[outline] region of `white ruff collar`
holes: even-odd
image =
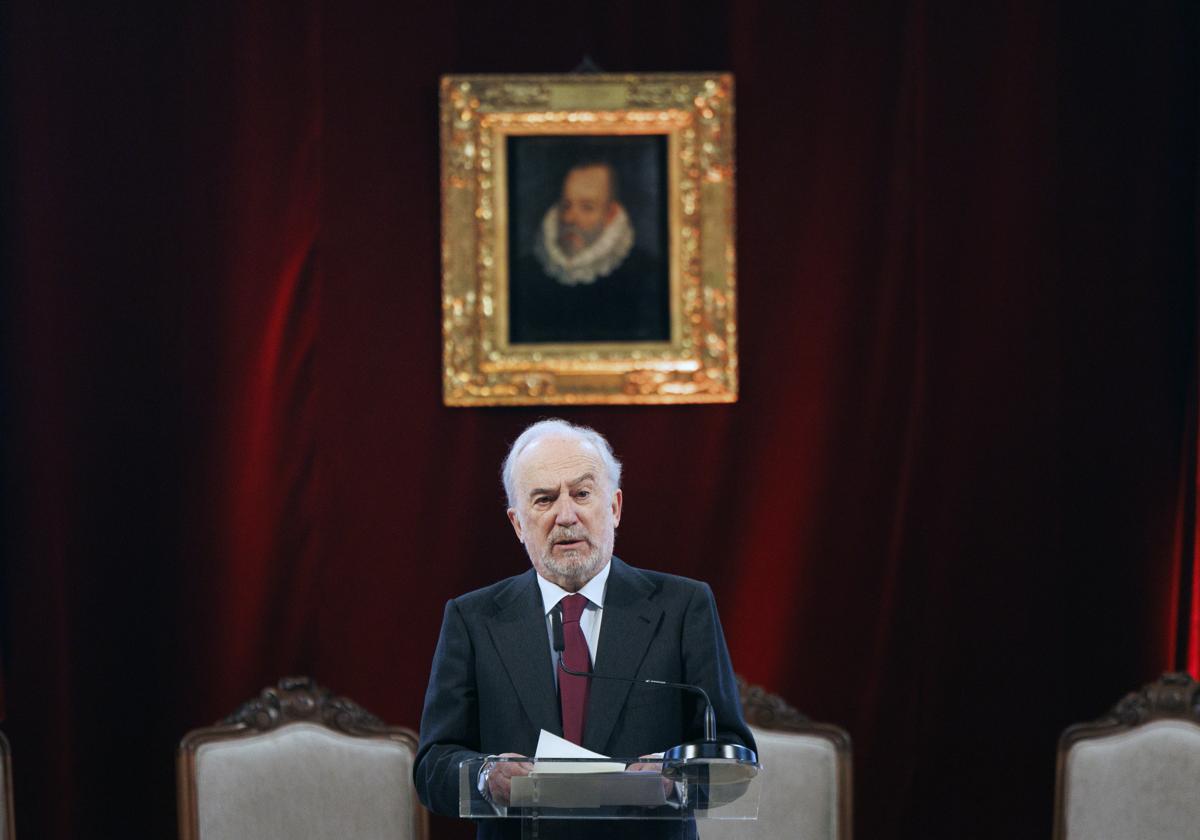
[[[572,286],[591,283],[612,273],[628,256],[634,244],[634,231],[624,208],[617,204],[617,212],[596,241],[573,256],[566,255],[558,244],[559,222],[559,209],[553,206],[546,212],[535,247],[535,254],[547,274],[563,285]]]

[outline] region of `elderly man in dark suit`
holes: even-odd
[[[623,505],[619,466],[606,439],[590,429],[551,419],[532,425],[515,441],[503,466],[509,518],[534,567],[525,573],[448,601],[426,696],[414,775],[420,798],[432,811],[455,816],[459,811],[459,766],[462,761],[488,755],[518,758],[533,755],[541,729],[566,737],[595,752],[616,757],[642,757],[703,736],[703,705],[694,694],[616,680],[576,677],[557,671],[552,651],[551,613],[564,610],[568,667],[601,675],[678,682],[703,686],[713,701],[719,736],[753,747],[752,737],[742,718],[730,661],[711,591],[703,582],[634,568],[611,555]],[[570,825],[571,837],[695,837],[693,823],[667,822]],[[506,804],[512,776],[528,773],[527,765],[501,761],[474,782],[491,801]],[[519,837],[517,820],[481,820],[478,837]]]

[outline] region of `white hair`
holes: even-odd
[[[504,461],[502,469],[502,479],[509,507],[516,507],[515,464],[521,453],[533,443],[545,437],[564,437],[585,442],[593,446],[599,454],[609,478],[611,492],[619,489],[622,466],[615,456],[611,446],[605,437],[590,427],[572,424],[559,418],[550,418],[535,423],[525,429],[513,443]]]

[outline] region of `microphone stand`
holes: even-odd
[[[639,679],[576,671],[566,667],[563,657],[565,647],[560,610],[556,608],[552,613],[553,646],[557,655],[559,669],[566,674],[591,679],[607,679],[689,691],[700,695],[705,702],[703,739],[678,745],[665,751],[663,757],[663,775],[675,779],[695,774],[688,769],[704,766],[703,781],[709,782],[708,766],[716,762],[729,765],[731,772],[722,773],[721,777],[729,777],[729,781],[746,781],[758,773],[757,753],[743,745],[717,739],[714,707],[706,691],[699,686],[652,679]]]

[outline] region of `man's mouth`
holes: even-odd
[[[579,538],[567,538],[554,540],[553,547],[560,548],[565,550],[578,549],[584,548],[587,544],[586,540]]]

